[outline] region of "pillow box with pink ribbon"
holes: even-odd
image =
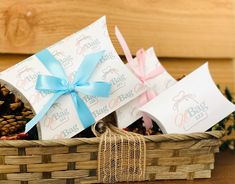
[[[146,52],[144,49],[140,49],[137,53],[135,58],[133,59],[130,51],[125,40],[121,33],[117,27],[115,27],[116,36],[121,46],[126,57],[128,63],[126,64],[132,73],[136,75],[141,81],[143,86],[147,87],[146,92],[142,94],[125,105],[116,110],[116,115],[117,123],[119,128],[125,128],[140,118],[143,117],[144,124],[146,129],[152,128],[152,120],[147,116],[143,113],[141,113],[138,109],[159,94],[176,83],[176,81],[166,70],[161,64],[156,56],[153,48],[149,48]]]
[[[39,138],[44,139],[49,139],[70,138],[109,114],[138,96],[144,92],[145,88],[141,86],[141,81],[133,74],[129,71],[116,52],[113,46],[108,33],[105,16],[78,32],[73,34],[53,45],[45,49],[10,68],[4,71],[0,75],[0,82],[5,85],[21,98],[24,102],[29,103],[36,114],[34,118],[26,124],[26,128],[25,133],[37,124]]]

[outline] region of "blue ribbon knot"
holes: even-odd
[[[86,128],[93,124],[95,120],[92,114],[89,109],[83,101],[78,94],[80,93],[93,96],[102,97],[107,97],[110,95],[111,87],[111,83],[105,82],[88,82],[91,76],[97,66],[103,55],[104,51],[86,55],[84,59],[75,73],[74,79],[72,83],[69,82],[62,66],[60,62],[46,49],[45,49],[35,55],[47,69],[52,75],[39,75],[37,79],[36,85],[36,89],[43,92],[55,93],[42,109],[32,120],[27,123],[25,128],[25,132],[27,132],[31,129],[43,118],[50,108],[57,100],[60,97],[66,94],[70,93],[76,110],[79,117],[84,128]]]

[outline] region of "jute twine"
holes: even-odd
[[[145,181],[146,153],[146,147],[144,137],[141,135],[130,132],[126,132],[111,125],[107,125],[106,130],[103,134],[97,136],[100,136],[100,140],[98,154],[98,178],[99,182],[104,183],[112,183],[126,181],[126,182],[137,181]]]

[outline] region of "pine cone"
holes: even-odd
[[[4,86],[0,86],[0,137],[3,136],[13,136],[20,133],[24,131],[25,124],[35,116],[30,108],[25,106],[23,102],[19,99],[11,92]]]

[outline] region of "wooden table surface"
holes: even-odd
[[[156,183],[167,184],[234,184],[235,182],[235,152],[225,151],[227,152],[223,152],[216,154],[216,157],[215,168],[212,172],[212,178],[210,179],[197,179],[192,181],[180,180],[172,180],[164,181],[158,180],[160,181],[146,182],[138,182],[141,184],[152,184]]]

